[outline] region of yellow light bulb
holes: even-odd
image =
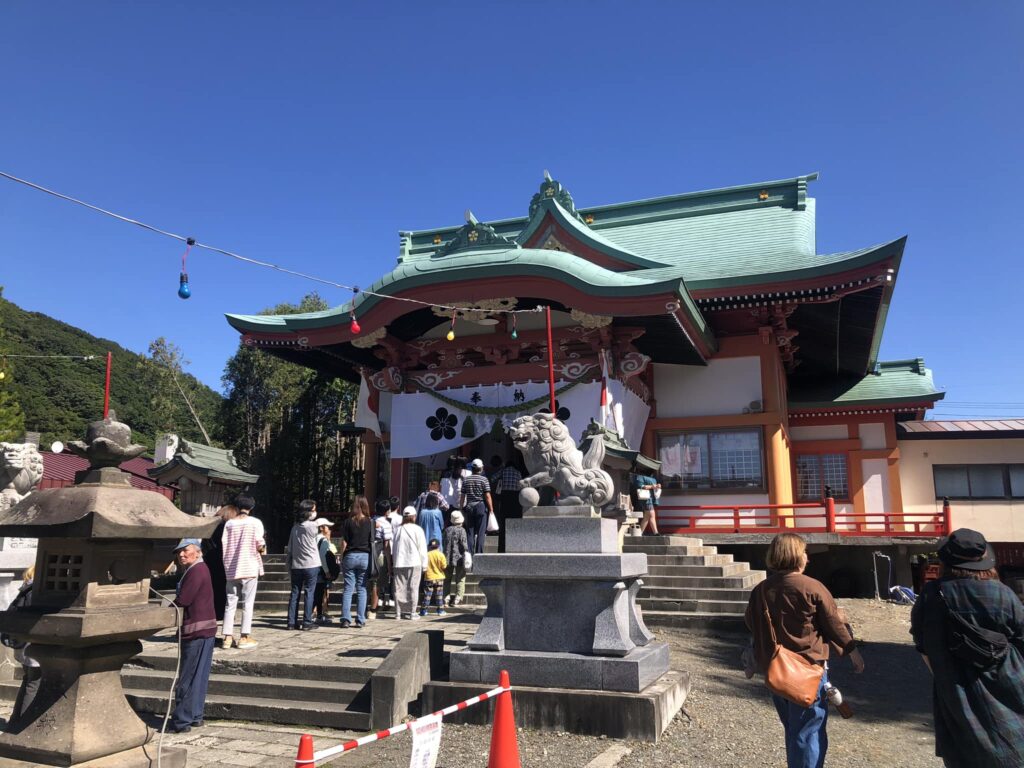
[[[447,340],[452,342],[455,338],[455,334],[454,330],[449,330],[446,336]]]
[[[6,377],[6,373],[4,371],[0,371],[0,380],[2,380]]]

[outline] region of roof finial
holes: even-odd
[[[473,225],[477,225],[479,222],[471,210],[467,208],[464,213],[465,218],[466,222]]]
[[[549,171],[546,169],[544,169],[543,172],[544,177],[547,182],[551,182],[553,180],[551,175]]]

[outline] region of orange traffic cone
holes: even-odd
[[[497,696],[488,764],[488,768],[521,768],[513,709],[511,692],[507,690]],[[499,685],[506,689],[510,687],[509,676],[507,671],[502,670],[500,674]]]
[[[295,768],[313,768],[313,760],[314,756],[313,743],[313,736],[304,733],[301,737],[296,758]]]

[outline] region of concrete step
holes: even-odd
[[[245,675],[212,673],[209,682],[209,694],[218,696],[251,700],[278,699],[299,702],[320,704],[325,702],[359,710],[369,709],[369,689],[365,683],[341,683],[318,680],[301,680],[286,678],[259,678]],[[132,667],[126,667],[122,672],[122,684],[127,689],[161,693],[169,690],[173,677],[173,672]]]
[[[656,536],[648,536],[638,537],[628,536],[624,537],[624,546],[628,549],[646,544],[665,545],[694,546],[704,546],[703,540],[698,538],[687,537],[679,535],[658,535]]]
[[[234,675],[243,677],[317,681],[328,685],[361,684],[368,682],[373,671],[364,665],[348,665],[335,661],[329,664],[317,665],[285,661],[270,661],[247,658],[244,651],[223,651],[219,649],[215,651],[211,670],[212,674]],[[176,660],[172,655],[143,653],[130,660],[131,668],[154,670],[162,672],[173,672]],[[259,640],[259,627],[255,628],[254,639]]]
[[[733,563],[733,554],[717,554],[693,556],[666,554],[648,554],[648,567],[657,565],[666,566],[719,566]]]
[[[739,601],[694,599],[650,598],[638,597],[637,602],[643,610],[646,617],[648,611],[666,611],[696,613],[723,614],[729,614],[742,617],[748,604],[746,600]]]
[[[689,633],[709,635],[748,633],[744,620],[742,615],[736,615],[715,613],[655,610],[644,610],[643,615],[645,623],[653,627],[667,627],[683,629]]]
[[[764,572],[758,571],[744,571],[731,576],[682,576],[672,575],[668,576],[651,574],[642,578],[646,588],[728,588],[749,590],[765,578]]]
[[[683,576],[706,577],[736,576],[749,572],[748,564],[732,562],[720,565],[696,565],[688,566],[684,565],[658,564],[659,561],[649,559],[648,569],[651,576]]]
[[[329,703],[319,700],[304,702],[304,706],[296,706],[296,700],[268,698],[252,699],[211,694],[207,696],[204,713],[206,718],[265,722],[296,726],[329,728],[352,731],[370,731],[370,713],[347,709],[346,705]],[[162,693],[136,689],[128,689],[124,691],[130,704],[138,711],[162,715],[166,711],[167,703],[166,692]]]
[[[718,551],[716,547],[706,546],[686,546],[653,544],[643,543],[643,544],[627,547],[623,550],[630,553],[644,553],[650,555],[698,556],[705,555],[705,556],[716,555]]]
[[[721,601],[742,602],[745,608],[746,603],[749,598],[750,590],[742,588],[679,587],[652,587],[645,585],[638,594],[638,599],[666,599],[682,601],[692,600],[717,602]]]

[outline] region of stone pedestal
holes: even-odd
[[[467,650],[451,654],[450,680],[485,684],[496,680],[499,670],[507,669],[514,685],[551,687],[639,693],[669,670],[667,645],[654,641],[637,608],[636,596],[648,567],[643,553],[620,554],[617,521],[600,517],[589,507],[542,507],[531,510],[528,518],[507,520],[506,554],[482,554],[474,559],[474,572],[487,599],[487,610]]]

